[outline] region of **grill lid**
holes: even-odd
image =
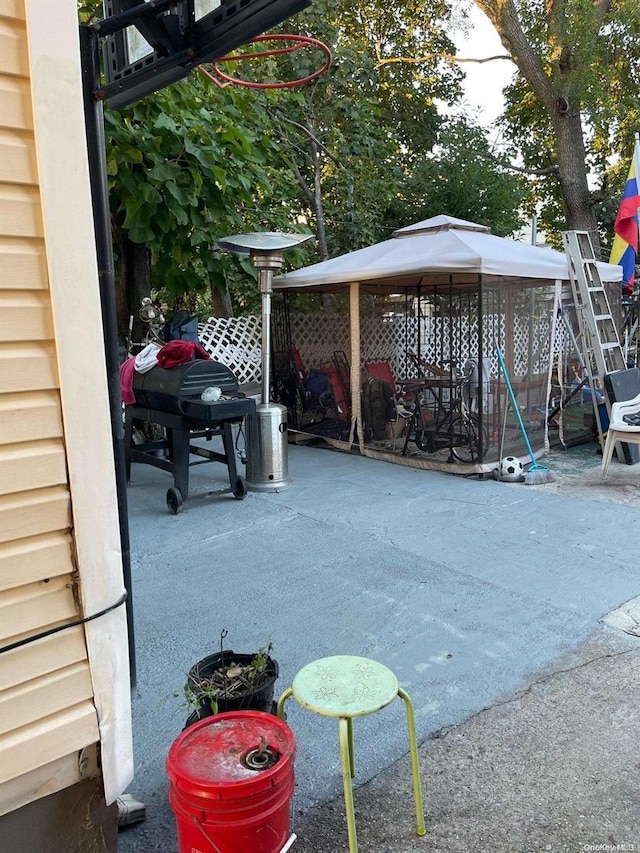
[[[185,414],[184,407],[185,401],[199,401],[204,389],[215,385],[220,388],[224,396],[239,396],[238,380],[228,367],[216,361],[199,359],[167,370],[157,365],[145,373],[134,372],[132,388],[137,405],[160,410]]]

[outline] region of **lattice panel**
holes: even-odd
[[[212,358],[228,367],[234,374],[240,384],[261,381],[261,319],[258,315],[233,318],[211,318],[205,323],[199,324],[198,332],[200,343]]]
[[[361,322],[361,363],[382,360],[389,361],[394,376],[413,375],[412,365],[406,363],[405,351],[416,352],[419,336],[421,357],[426,361],[438,363],[452,356],[462,365],[477,353],[478,335],[477,323],[466,318],[428,317],[362,317]],[[261,381],[261,318],[256,316],[233,318],[213,318],[199,326],[200,343],[213,358],[229,367],[242,384]],[[330,363],[335,350],[344,351],[350,359],[349,316],[342,314],[327,315],[291,313],[292,344],[298,348],[306,369]],[[514,376],[523,377],[527,374],[529,337],[532,330],[535,344],[532,369],[534,373],[546,373],[551,319],[545,315],[534,319],[532,328],[528,316],[515,317],[514,326]],[[483,318],[485,357],[490,359],[492,376],[498,376],[498,368],[492,341],[504,341],[504,315],[486,314]],[[569,352],[572,343],[562,324],[558,324],[554,344],[555,359],[559,350]]]
[[[350,350],[349,335],[349,316],[342,314],[327,315],[321,314],[310,314],[292,313],[290,318],[291,326],[292,343],[299,351],[304,365],[306,369],[313,367],[317,368],[324,364],[330,364],[334,351],[344,351],[348,358]]]
[[[388,361],[394,376],[398,377],[406,375],[405,360],[406,336],[406,324],[404,318],[374,318],[370,317],[363,320],[361,324],[361,363],[380,361]]]

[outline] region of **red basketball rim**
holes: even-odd
[[[316,79],[328,71],[332,62],[332,55],[329,47],[319,40],[308,36],[292,34],[265,34],[256,37],[249,44],[269,42],[278,42],[285,43],[285,47],[276,47],[244,54],[230,55],[220,58],[210,65],[208,70],[203,66],[198,66],[198,70],[220,88],[233,84],[249,88],[262,89],[292,88],[306,84]],[[260,59],[274,56],[290,54],[305,48],[318,48],[324,55],[325,59],[323,65],[311,74],[297,80],[266,83],[247,81],[229,74],[222,70],[221,66],[226,63]]]

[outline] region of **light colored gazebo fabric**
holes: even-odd
[[[434,276],[441,276],[444,284],[450,274],[468,273],[486,276],[556,280],[569,280],[566,254],[550,249],[542,248],[495,236],[484,226],[440,215],[394,232],[392,239],[274,278],[274,289],[305,288],[358,282],[362,285],[386,285],[419,286],[425,276],[429,283],[434,283]],[[614,282],[621,281],[621,267],[601,262],[598,266],[602,281]]]

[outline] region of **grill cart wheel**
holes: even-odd
[[[247,489],[245,484],[242,478],[238,477],[236,486],[233,491],[233,497],[238,500],[242,500],[246,497]]]
[[[180,490],[172,487],[168,489],[166,497],[167,506],[170,512],[175,515],[181,511],[183,504],[183,499]]]

